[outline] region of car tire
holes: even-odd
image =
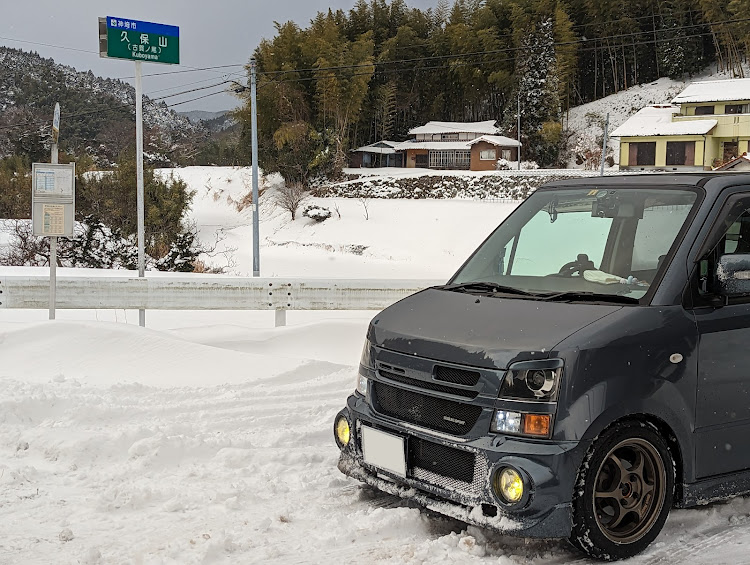
[[[577,548],[597,559],[612,561],[631,557],[643,551],[659,534],[666,520],[673,499],[675,472],[673,460],[666,442],[655,427],[645,422],[631,421],[614,424],[594,441],[579,470],[573,495],[573,526],[569,541]]]

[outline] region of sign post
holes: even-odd
[[[253,277],[260,277],[259,235],[259,198],[258,145],[257,122],[256,68],[256,61],[253,57],[250,62],[251,72],[251,130],[252,138],[251,142],[252,162],[252,188],[253,210]]]
[[[105,18],[99,18],[99,33],[100,57],[130,60],[135,62],[136,147],[137,187],[138,263],[139,278],[145,277],[145,219],[143,154],[142,61],[169,64],[179,64],[179,28],[175,26],[109,16]],[[145,328],[145,310],[139,310],[139,325]]]
[[[57,236],[73,237],[75,198],[75,167],[73,163],[65,165],[57,164],[57,144],[55,143],[52,150],[52,164],[44,163],[32,163],[32,216],[33,236],[50,237],[50,287],[49,320],[55,320],[57,249]]]
[[[50,237],[50,289],[49,320],[55,319],[56,297],[56,277],[57,255],[57,236],[55,235]],[[58,164],[58,148],[60,121],[60,106],[57,102],[54,107],[52,133],[51,158],[51,164]]]

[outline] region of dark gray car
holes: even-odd
[[[525,537],[568,538],[575,546],[600,559],[619,559],[639,553],[659,534],[671,507],[688,507],[750,491],[750,175],[632,175],[550,183],[530,196],[483,243],[445,286],[428,288],[382,311],[370,323],[355,392],[333,422],[342,472],[383,490],[466,522]]]

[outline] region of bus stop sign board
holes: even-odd
[[[155,23],[119,18],[108,16],[106,20],[107,39],[106,56],[110,58],[116,58],[136,61],[153,62],[171,64],[179,64],[179,27]]]

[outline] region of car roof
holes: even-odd
[[[697,173],[687,173],[669,174],[657,173],[632,175],[628,174],[589,177],[552,181],[542,186],[538,190],[561,188],[635,188],[642,187],[666,189],[677,189],[689,187],[702,187],[711,192],[718,192],[729,186],[746,185],[750,186],[750,173],[714,172],[701,172]]]

